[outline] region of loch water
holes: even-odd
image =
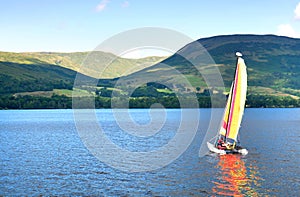
[[[237,155],[228,155],[220,156],[209,153],[199,158],[199,150],[208,127],[211,117],[211,109],[199,109],[199,123],[196,134],[188,148],[176,159],[166,166],[155,170],[140,172],[127,172],[113,167],[94,156],[85,145],[78,132],[73,110],[0,110],[0,196],[141,196],[299,196],[300,190],[300,153],[300,109],[246,109],[244,115],[240,131],[240,140],[242,145],[248,149],[249,154],[245,156]],[[133,140],[128,144],[128,137],[122,135],[118,124],[113,121],[114,117],[111,110],[101,109],[96,110],[96,115],[108,138],[121,147],[134,151],[139,148],[143,151],[154,149],[165,144],[174,137],[181,120],[181,109],[167,109],[165,113],[167,117],[167,126],[163,127],[155,139]],[[146,123],[151,120],[148,109],[129,109],[131,115],[136,122]]]

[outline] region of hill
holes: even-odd
[[[196,52],[203,50],[202,45],[207,51],[216,64],[224,80],[225,87],[228,89],[234,76],[235,65],[236,59],[234,55],[237,50],[243,53],[248,70],[248,82],[250,94],[259,94],[280,95],[285,96],[290,95],[295,97],[300,96],[300,83],[299,79],[300,73],[300,39],[271,35],[226,35],[200,39],[185,46],[172,56],[161,62],[170,67],[168,68],[160,64],[158,64],[131,75],[127,76],[127,80],[138,80],[139,76],[152,78],[150,77],[158,76],[167,83],[174,84],[176,77],[165,73],[175,73],[170,70],[175,69],[186,77],[195,88],[198,86],[202,88],[207,88],[204,80],[198,70],[196,70],[191,61],[196,60],[202,55]],[[202,71],[205,72],[210,71],[207,69]],[[181,57],[183,53],[186,57]]]
[[[81,65],[87,62],[83,62],[86,60],[87,56],[89,61],[88,63],[95,68],[103,66],[100,61],[113,60],[109,66],[101,77],[107,79],[120,77],[125,74],[129,74],[153,65],[154,64],[166,58],[167,57],[149,57],[138,59],[128,59],[119,57],[113,54],[99,51],[94,51],[92,52],[81,52],[67,53],[45,52],[23,53],[0,52],[0,62],[6,62],[15,63],[21,65],[47,65],[57,66],[65,68],[79,72],[83,72],[83,74],[89,75],[93,75],[88,71],[84,71],[81,69]]]
[[[227,35],[200,39],[188,44],[173,55],[165,59],[161,57],[151,57],[140,59],[124,59],[111,54],[102,52],[62,53],[16,53],[0,52],[0,83],[0,95],[6,96],[2,100],[2,108],[8,107],[4,104],[11,101],[14,108],[21,108],[25,106],[16,103],[25,103],[29,100],[35,100],[36,104],[25,105],[31,108],[49,106],[50,99],[43,103],[41,98],[36,100],[36,97],[45,97],[54,99],[56,103],[51,103],[53,108],[61,106],[71,107],[70,99],[57,97],[59,95],[71,96],[75,77],[78,71],[87,76],[97,78],[97,69],[102,67],[104,62],[113,60],[100,81],[93,95],[99,96],[98,106],[108,107],[112,91],[116,90],[121,95],[132,93],[134,107],[149,107],[151,102],[156,102],[154,98],[159,98],[170,107],[178,106],[178,102],[170,88],[179,92],[197,92],[201,99],[202,106],[209,107],[208,89],[221,95],[224,91],[214,83],[207,86],[203,75],[214,77],[213,68],[217,68],[221,75],[227,92],[234,75],[236,57],[234,55],[236,51],[242,52],[247,65],[248,75],[248,106],[257,107],[277,107],[296,106],[300,105],[300,83],[298,79],[300,72],[300,39],[271,35]],[[81,70],[80,65],[88,54],[90,62],[84,62],[88,64],[94,69]],[[31,96],[19,101],[15,101],[19,96]],[[113,84],[120,81],[120,88],[116,89]],[[69,104],[56,104],[62,99]],[[137,83],[141,87],[133,92]],[[84,87],[84,91],[90,91],[90,87]],[[201,66],[200,71],[195,68]],[[191,87],[185,80],[187,79]],[[207,51],[203,50],[203,46]]]
[[[100,62],[107,60],[114,60],[101,76],[103,79],[110,78],[114,78],[119,77],[125,74],[129,74],[143,68],[150,66],[165,58],[163,57],[150,57],[139,59],[131,59],[121,58],[109,53],[96,51],[94,52],[62,53],[41,52],[39,53],[22,53],[0,52],[0,80],[1,84],[0,89],[0,94],[28,92],[45,91],[51,91],[54,89],[72,89],[75,77],[78,71],[91,77],[97,77],[98,72],[92,72],[88,70],[81,69],[81,65],[87,56],[92,56],[89,60],[88,64],[95,68],[99,68],[104,65]],[[34,95],[38,95],[38,93],[33,93]]]
[[[1,69],[0,78],[1,85],[0,88],[0,94],[8,94],[22,92],[46,91],[50,91],[56,88],[59,89],[72,89],[74,80],[76,73],[75,71],[58,66],[45,63],[41,62],[37,62],[28,64],[22,64],[10,62],[0,62],[0,71]]]

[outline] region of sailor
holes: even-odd
[[[229,150],[233,150],[234,148],[234,144],[229,143],[225,143],[226,149]]]
[[[228,143],[229,142],[224,142],[224,141],[221,137],[217,142],[217,148],[221,150],[234,150],[235,147],[234,144]]]
[[[227,149],[226,146],[226,145],[222,139],[219,139],[217,142],[217,148],[221,150],[223,150]]]

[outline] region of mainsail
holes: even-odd
[[[244,110],[247,88],[247,77],[246,66],[241,54],[237,52],[237,62],[234,81],[233,80],[228,98],[226,106],[221,124],[219,133],[222,139],[227,143],[233,144],[233,145],[237,142],[237,138]]]

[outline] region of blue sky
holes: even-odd
[[[188,0],[184,1],[168,0],[153,0],[149,1],[143,0],[51,0],[10,0],[1,2],[0,22],[1,26],[0,35],[0,51],[26,52],[43,51],[63,52],[86,51],[90,51],[106,39],[121,32],[135,28],[146,27],[158,27],[169,28],[180,32],[196,40],[200,38],[228,34],[271,34],[284,35],[294,37],[300,37],[300,0],[213,0]]]

